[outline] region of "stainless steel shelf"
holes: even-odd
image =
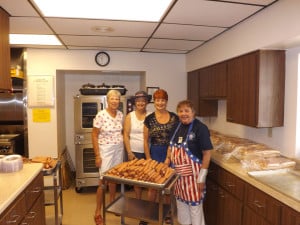
[[[61,163],[59,160],[56,165],[53,169],[49,170],[45,170],[43,175],[46,176],[52,176],[52,185],[46,186],[44,187],[45,201],[45,206],[54,206],[55,218],[55,225],[59,225],[62,224],[63,206],[62,185]]]
[[[177,174],[173,174],[163,185],[151,183],[136,181],[106,175],[102,178],[105,180],[121,184],[121,192],[119,196],[114,201],[107,205],[106,206],[105,199],[105,190],[103,193],[103,213],[104,225],[106,221],[106,213],[113,213],[121,215],[121,224],[125,225],[125,217],[133,218],[138,219],[149,222],[158,222],[159,225],[163,225],[164,218],[171,212],[171,224],[173,225],[174,208],[172,199],[173,197],[172,190],[174,185],[178,178]],[[152,202],[145,200],[140,199],[132,198],[125,196],[125,191],[124,184],[136,185],[137,186],[156,189],[158,193],[158,202]],[[163,204],[164,199],[163,195],[169,195],[171,200],[169,204]]]
[[[122,215],[125,217],[133,218],[138,219],[145,221],[151,222],[152,221],[159,221],[159,203],[150,202],[145,200],[139,200],[139,199],[122,196],[116,200],[114,203],[106,207],[106,212],[118,214]],[[165,218],[170,210],[170,205],[164,204],[163,207],[162,217]]]

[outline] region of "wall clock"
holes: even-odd
[[[101,51],[97,53],[95,57],[95,60],[98,65],[104,67],[102,66],[106,66],[108,65],[110,61],[110,57],[108,53],[106,52]]]

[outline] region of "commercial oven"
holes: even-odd
[[[74,98],[74,123],[75,133],[74,137],[75,149],[76,188],[75,191],[80,192],[83,187],[92,186],[97,186],[99,179],[99,174],[98,169],[95,165],[95,157],[93,148],[92,143],[92,136],[93,120],[97,113],[107,107],[106,96],[104,95],[76,95]],[[119,110],[123,112],[125,117],[127,111],[127,97],[122,94],[121,98]]]

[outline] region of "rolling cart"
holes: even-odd
[[[62,184],[61,161],[58,160],[56,165],[54,168],[48,169],[44,169],[43,171],[43,175],[46,176],[52,176],[52,184],[44,187],[45,199],[45,206],[54,206],[55,221],[55,225],[59,225],[62,224],[63,206]]]
[[[105,198],[105,192],[103,192],[103,215],[104,225],[106,224],[106,212],[118,214],[121,216],[121,224],[125,225],[125,217],[133,218],[149,222],[157,222],[161,225],[163,225],[165,216],[166,217],[170,211],[171,213],[171,224],[173,224],[174,212],[174,208],[172,199],[173,197],[173,187],[179,176],[174,173],[168,179],[165,183],[161,184],[140,181],[123,178],[115,177],[117,176],[104,175],[103,180],[106,181],[121,184],[121,192],[119,196],[112,202],[106,205]],[[124,185],[134,185],[142,187],[156,189],[158,192],[158,202],[152,202],[145,200],[125,196],[125,190]],[[169,205],[163,203],[163,195],[170,195],[171,200]]]

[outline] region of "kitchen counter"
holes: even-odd
[[[34,179],[40,172],[43,168],[43,164],[41,163],[24,163],[23,168],[23,169],[17,172],[11,173],[0,173],[0,191],[1,189],[0,196],[0,215],[16,198]]]
[[[243,169],[241,163],[237,160],[224,160],[223,156],[219,153],[214,150],[212,152],[212,161],[226,170],[231,173],[248,183],[252,185],[271,196],[281,202],[299,212],[300,212],[300,201],[299,201],[286,193],[285,194],[285,190],[280,191],[275,189],[264,183],[248,175],[247,170]],[[296,186],[294,190],[297,190]],[[292,187],[289,189],[293,189]]]

